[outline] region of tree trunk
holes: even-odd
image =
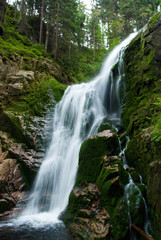
[[[59,15],[59,11],[60,5],[61,4],[57,3],[57,12],[56,16],[55,31],[55,44],[54,55],[54,59],[55,61],[57,57],[58,47],[58,31],[59,21],[58,23]]]
[[[3,23],[5,23],[7,11],[7,5],[6,0],[3,0],[1,4],[0,11],[0,25]]]
[[[17,17],[17,10],[18,0],[15,2],[15,8],[14,6],[15,10],[13,11],[15,11],[14,16],[15,20]]]
[[[24,15],[24,10],[25,0],[22,0],[21,3],[20,11],[19,22],[19,24],[22,19],[23,13]]]
[[[42,44],[42,34],[43,24],[44,10],[44,0],[42,0],[41,12],[40,23],[40,29],[39,40],[39,44]]]
[[[147,234],[141,229],[134,224],[131,224],[131,227],[137,231],[144,239],[149,240],[155,240]]]
[[[96,46],[95,37],[95,25],[94,23],[93,30],[93,49],[94,61],[95,59],[95,44]]]
[[[46,33],[45,47],[46,52],[48,48],[49,35],[49,32],[50,26],[49,22],[47,22]]]

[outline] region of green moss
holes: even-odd
[[[154,159],[154,149],[150,141],[149,140],[148,134],[152,133],[151,132],[151,129],[147,129],[146,131],[142,131],[141,133],[137,135],[129,142],[126,152],[126,157],[129,164],[129,165],[134,167],[139,172],[140,172],[145,182],[147,182],[148,173],[149,169],[149,165]]]
[[[126,200],[125,200],[123,196],[118,202],[114,210],[110,221],[113,227],[113,232],[112,234],[115,240],[124,239],[128,239],[130,238],[129,233],[129,228],[128,209]]]
[[[130,184],[129,195],[129,210],[131,218],[131,221],[142,228],[144,225],[144,221],[145,211],[144,202],[141,194],[140,189],[137,188],[136,185],[132,184],[131,186]]]
[[[42,45],[36,44],[32,44],[27,37],[20,34],[18,32],[13,26],[7,26],[3,29],[5,29],[3,36],[0,36],[0,54],[4,56],[9,58],[13,55],[18,55],[26,58],[27,57],[31,59],[32,58],[38,59],[41,56],[48,56]]]
[[[101,204],[112,214],[113,211],[117,203],[121,196],[123,196],[124,192],[124,186],[127,184],[128,180],[128,175],[124,168],[123,168],[121,160],[117,158],[112,158],[111,156],[110,160],[107,165],[106,161],[103,162],[102,167],[100,174],[97,179],[97,183],[100,189],[101,195],[100,193]]]
[[[17,142],[24,142],[24,141],[29,143],[24,134],[21,126],[20,119],[14,114],[10,112],[3,112],[2,110],[0,117],[1,124],[0,126],[0,130],[5,132],[8,133],[11,138],[17,139]]]
[[[134,171],[130,173],[130,174],[132,178],[135,183],[140,183],[140,179],[139,175],[137,171]]]
[[[101,194],[100,196],[101,204],[111,215],[117,204],[117,203],[121,196],[123,196],[124,190],[122,186],[115,180],[117,179],[110,179],[101,186],[99,186],[100,188]]]
[[[89,204],[90,199],[94,198],[93,197],[89,192],[89,194],[84,196],[83,195],[79,195],[81,196],[77,197],[72,193],[71,192],[69,200],[69,204],[68,211],[74,215],[74,216],[78,216],[79,215],[80,217],[80,209],[85,209],[87,208],[88,210]],[[89,200],[86,199],[88,198]]]
[[[127,147],[126,154],[129,165],[135,167],[143,177],[144,182],[148,184],[148,188],[150,193],[148,200],[153,207],[152,213],[155,231],[157,232],[156,237],[161,236],[160,229],[161,224],[159,221],[157,216],[161,210],[159,204],[157,209],[157,204],[158,200],[152,198],[153,194],[157,188],[157,185],[155,179],[159,179],[159,173],[155,170],[155,178],[153,178],[153,173],[150,166],[156,161],[160,161],[161,147],[160,148],[161,140],[161,120],[159,99],[161,97],[160,92],[161,85],[160,78],[161,80],[160,61],[160,40],[161,36],[160,27],[161,14],[157,13],[150,21],[146,30],[138,35],[130,44],[126,50],[125,54],[126,88],[126,105],[124,109],[123,118],[124,125],[130,136],[131,140]],[[133,176],[138,182],[136,174],[132,173]],[[146,195],[145,191],[142,189],[144,194]],[[141,189],[143,187],[137,186]],[[156,192],[155,196],[158,196]],[[140,219],[136,219],[137,222]]]
[[[104,118],[100,125],[98,129],[98,132],[102,132],[102,131],[110,129],[111,130],[114,132],[115,132],[115,130],[112,126],[112,123],[106,118]]]
[[[79,167],[80,170],[78,170],[78,176],[76,182],[76,186],[80,186],[81,185],[85,182],[88,181],[86,182],[94,183],[96,180],[99,174],[101,167],[101,158],[92,158],[90,162],[88,161],[87,160],[84,164],[84,162],[80,162]]]
[[[60,100],[66,88],[66,85],[60,83],[55,79],[51,77],[47,76],[45,76],[45,77],[39,80],[39,82],[34,82],[29,86],[27,86],[24,92],[24,94],[22,97],[21,95],[16,98],[18,99],[13,100],[10,104],[10,106],[6,106],[7,110],[14,113],[18,113],[22,115],[26,113],[31,115],[32,116],[42,116],[46,112],[46,108],[53,107],[54,103]]]
[[[149,23],[149,26],[150,28],[153,27],[154,24],[158,21],[160,17],[160,13],[158,11],[158,13],[154,15],[151,19]]]
[[[79,157],[79,165],[78,174],[76,182],[76,185],[81,185],[86,181],[91,182],[95,182],[97,178],[101,168],[102,157],[105,155],[110,155],[117,154],[119,150],[118,145],[118,140],[116,134],[115,136],[107,138],[108,137],[98,137],[90,138],[84,141],[81,147]]]

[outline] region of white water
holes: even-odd
[[[51,143],[37,176],[34,188],[27,207],[20,218],[20,220],[25,219],[25,220],[30,219],[41,221],[47,221],[51,219],[51,221],[57,220],[61,213],[67,207],[69,195],[75,182],[78,164],[78,159],[80,146],[83,140],[90,135],[96,132],[97,129],[102,120],[107,114],[106,110],[104,107],[104,101],[106,92],[106,88],[109,84],[110,74],[112,68],[118,61],[120,50],[128,44],[136,35],[136,33],[132,34],[114,49],[107,58],[99,75],[92,81],[85,84],[85,83],[68,87],[61,101],[56,106],[53,119],[53,134]],[[118,117],[118,107],[115,111],[111,109],[108,115]],[[116,105],[120,104],[115,102]]]
[[[39,170],[29,202],[25,210],[17,220],[18,223],[26,222],[32,223],[32,225],[54,223],[59,222],[58,218],[67,205],[69,196],[74,184],[78,166],[79,149],[82,142],[85,138],[95,133],[104,117],[107,115],[112,118],[119,118],[119,112],[120,106],[118,92],[115,95],[113,89],[119,89],[120,79],[117,79],[117,84],[114,86],[110,73],[112,68],[117,62],[119,58],[121,49],[126,47],[129,43],[136,35],[137,33],[132,34],[114,49],[107,58],[98,76],[89,83],[71,86],[67,88],[61,101],[56,106],[53,118],[53,131],[52,140],[43,162]],[[110,96],[106,96],[109,90]],[[105,109],[105,101],[108,103]],[[114,103],[112,106],[113,99],[115,99]]]

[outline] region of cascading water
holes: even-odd
[[[68,87],[61,101],[56,105],[53,120],[53,131],[52,140],[43,162],[38,173],[30,199],[26,208],[19,218],[16,221],[20,223],[25,222],[33,223],[44,224],[51,222],[57,222],[60,215],[67,205],[69,196],[74,184],[77,171],[79,150],[82,142],[85,138],[95,133],[97,130],[104,117],[114,118],[119,119],[120,115],[120,108],[119,87],[121,79],[119,76],[114,82],[114,76],[112,76],[111,71],[112,67],[117,63],[121,53],[121,50],[127,46],[131,40],[135,37],[137,33],[133,33],[113,50],[107,58],[98,76],[92,81],[88,83],[84,83],[79,85],[75,85]],[[118,72],[120,68],[118,65]]]
[[[68,87],[61,101],[57,105],[55,109],[53,121],[53,134],[51,143],[37,176],[34,188],[27,207],[23,214],[26,217],[30,216],[31,218],[35,216],[40,220],[40,215],[44,219],[44,213],[50,214],[51,217],[56,220],[67,205],[69,196],[74,184],[77,170],[80,145],[85,138],[95,133],[102,120],[107,114],[106,109],[110,117],[119,117],[119,110],[120,106],[118,92],[120,79],[115,83],[111,82],[110,74],[113,66],[117,63],[121,49],[129,43],[136,34],[137,33],[132,34],[113,50],[106,60],[100,74],[92,81],[85,84],[85,83]],[[105,109],[104,104],[104,98],[109,103],[110,107]],[[106,89],[110,89],[110,93],[108,99],[104,97],[107,95]]]

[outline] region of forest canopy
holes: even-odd
[[[157,8],[161,1],[159,0],[95,0],[91,1],[91,10],[87,12],[85,4],[79,0],[15,0],[11,5],[5,0],[0,0],[0,26],[4,26],[1,28],[10,28],[11,31],[17,31],[21,34],[27,36],[31,42],[42,44],[46,51],[50,52],[52,57],[61,65],[63,65],[66,69],[72,66],[82,58],[81,53],[96,61],[104,55],[107,51],[107,50],[112,48],[128,35],[128,34],[141,28],[146,24],[148,20],[157,10]]]

